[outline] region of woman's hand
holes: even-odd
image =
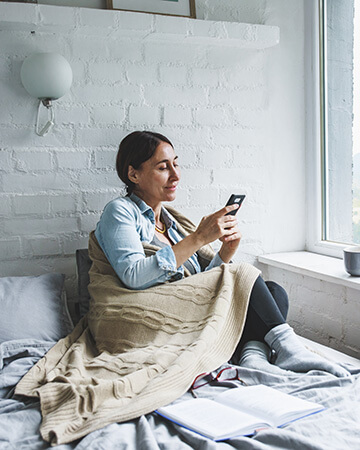
[[[213,214],[203,218],[198,227],[195,233],[204,238],[204,245],[212,242],[218,239],[222,242],[222,245],[219,254],[222,260],[226,263],[230,262],[238,247],[242,236],[238,228],[238,223],[236,217],[233,215],[225,215],[229,212],[238,208],[238,205],[231,205],[225,207]]]
[[[238,247],[242,236],[239,230],[236,225],[231,229],[232,233],[219,239],[222,243],[221,249],[219,250],[219,254],[222,260],[226,263],[230,262]]]
[[[201,246],[214,242],[216,239],[220,239],[228,248],[231,241],[232,242],[231,247],[235,246],[233,241],[242,237],[237,229],[237,219],[232,215],[225,215],[228,213],[237,209],[239,205],[234,204],[225,207],[210,215],[203,217],[194,233],[201,244]],[[238,243],[235,249],[236,250]]]
[[[219,252],[221,258],[226,264],[230,261],[238,246],[241,238],[241,235],[237,227],[237,219],[232,215],[226,215],[227,213],[237,209],[240,205],[234,204],[225,207],[218,211],[208,216],[203,217],[195,231],[176,244],[172,247],[175,255],[178,266],[182,265],[188,258],[203,246],[212,242],[218,239],[223,242],[222,246]]]

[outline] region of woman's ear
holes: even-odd
[[[137,173],[136,169],[135,169],[130,165],[129,164],[128,171],[128,178],[132,183],[136,184],[138,180]]]

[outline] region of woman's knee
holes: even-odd
[[[288,296],[286,291],[282,286],[275,282],[271,281],[265,281],[266,284],[269,290],[277,304],[285,320],[286,320],[289,308],[289,301]]]

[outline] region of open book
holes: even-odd
[[[263,428],[276,427],[281,427],[293,421],[318,412],[325,408],[321,405],[286,394],[264,385],[255,385],[257,386],[241,387],[228,390],[218,395],[212,400],[205,398],[198,398],[176,403],[160,408],[156,412],[160,415],[180,425],[216,441],[228,439],[238,436],[251,435]]]

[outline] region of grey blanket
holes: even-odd
[[[194,449],[211,450],[250,449],[329,450],[360,449],[360,371],[353,369],[351,377],[340,379],[323,372],[278,376],[252,369],[232,366],[228,375],[237,368],[241,379],[250,385],[260,383],[266,384],[287,393],[320,403],[327,408],[321,412],[290,424],[284,428],[263,430],[252,437],[244,437],[216,443],[169,422],[154,413],[121,424],[115,423],[93,432],[82,439],[56,448],[62,450],[134,449],[147,450],[168,449],[173,450]],[[35,341],[8,341],[0,345],[0,449],[47,449],[49,444],[42,440],[39,433],[41,418],[38,400],[14,396],[14,387],[19,380],[54,343]],[[205,386],[197,390],[198,396],[211,397],[229,387],[221,385]],[[191,396],[187,393],[184,397]]]

